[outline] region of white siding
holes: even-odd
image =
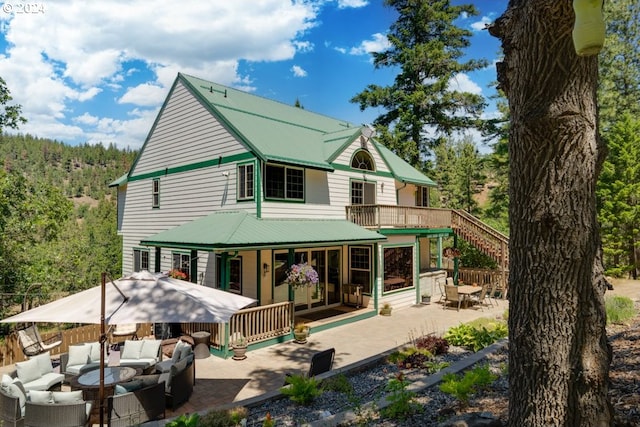
[[[220,156],[225,157],[247,151],[245,147],[230,134],[222,125],[186,88],[182,83],[178,82],[172,94],[158,118],[156,125],[146,143],[143,151],[135,166],[134,175],[162,170],[173,167],[192,164],[206,160],[216,159]]]
[[[416,195],[417,187],[412,184],[407,184],[406,186],[398,184],[399,185],[398,192],[398,206],[416,206]]]
[[[417,271],[418,263],[418,257],[415,236],[388,236],[388,240],[384,245],[380,245],[378,270],[381,276],[377,282],[378,290],[380,297],[379,307],[386,302],[390,303],[393,308],[407,307],[416,304],[418,295],[419,271]],[[414,246],[413,257],[413,263],[414,269],[413,273],[414,281],[414,287],[408,288],[404,290],[392,292],[383,295],[384,247],[400,244],[405,244]]]

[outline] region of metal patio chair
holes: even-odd
[[[61,345],[62,343],[62,333],[60,332],[50,338],[43,340],[36,325],[37,324],[31,324],[23,328],[17,330],[18,341],[25,356],[32,357],[50,350]]]

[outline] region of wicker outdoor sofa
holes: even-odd
[[[84,401],[65,403],[37,403],[26,401],[25,408],[24,427],[82,427],[88,425],[92,404]]]
[[[107,398],[107,403],[108,425],[111,427],[125,427],[139,425],[145,422],[165,417],[165,407],[166,403],[164,382],[155,382],[140,389],[122,394],[116,394]]]

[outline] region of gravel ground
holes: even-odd
[[[483,363],[489,363],[490,369],[501,376],[490,387],[477,393],[471,398],[468,406],[463,407],[452,397],[439,391],[438,387],[432,387],[416,394],[416,401],[421,408],[420,412],[404,420],[389,420],[379,419],[377,413],[372,411],[361,411],[357,423],[352,424],[382,427],[436,426],[444,420],[463,413],[482,412],[489,412],[506,424],[508,415],[508,377],[504,374],[508,356],[506,348],[488,356]],[[298,405],[285,398],[265,403],[250,409],[247,427],[261,426],[268,411],[276,422],[276,426],[299,426],[321,418],[326,415],[361,408],[362,403],[374,401],[382,395],[386,384],[401,371],[394,365],[386,363],[364,371],[347,376],[354,389],[353,398],[338,392],[325,392],[308,407]],[[610,395],[614,410],[614,426],[621,427],[640,426],[640,381],[638,375],[640,367],[640,316],[626,325],[613,325],[608,328],[609,341],[613,348],[614,355],[610,372]],[[471,353],[457,347],[450,347],[450,352],[444,356],[439,356],[436,360],[454,362],[467,356]],[[403,375],[411,382],[425,378],[425,371],[415,370],[402,370]]]

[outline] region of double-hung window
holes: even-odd
[[[143,270],[149,270],[149,250],[133,249],[133,268],[136,273]]]
[[[187,275],[187,281],[190,276],[190,267],[191,259],[190,254],[175,252],[172,255],[172,269],[179,270]]]
[[[158,208],[160,203],[160,180],[158,179],[153,179],[152,182],[152,207],[154,208]]]
[[[238,165],[238,200],[252,200],[254,197],[254,163],[244,164]]]
[[[271,164],[267,164],[265,170],[265,198],[302,201],[304,200],[304,169],[287,166]]]
[[[365,205],[375,204],[375,192],[376,190],[375,183],[355,180],[351,181],[351,205],[358,205],[367,204]]]
[[[364,293],[371,293],[372,264],[371,255],[371,247],[351,247],[349,250],[350,257],[349,270],[351,284],[361,285]]]

